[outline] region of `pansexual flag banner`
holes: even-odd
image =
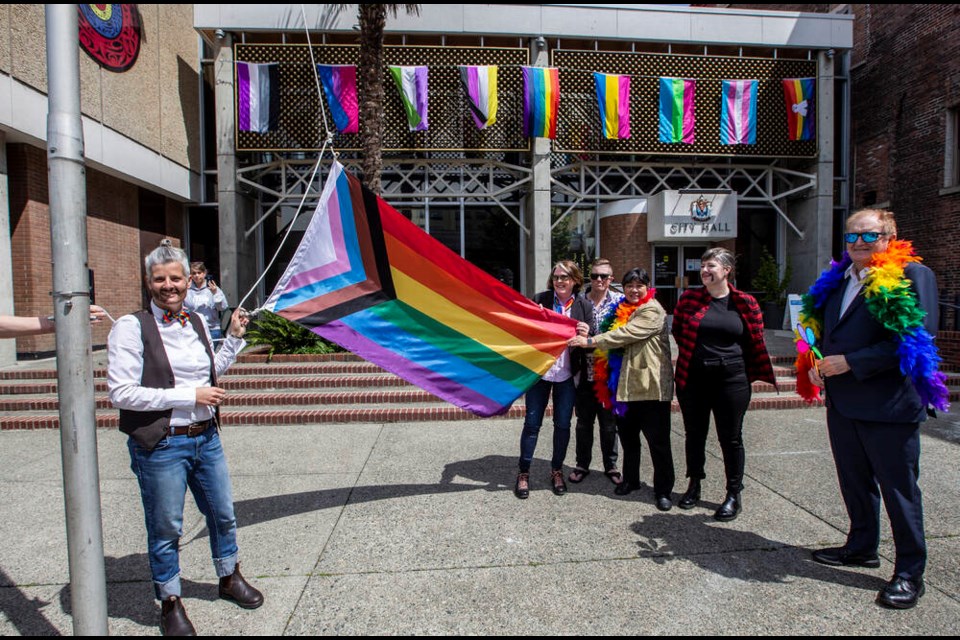
[[[815,78],[794,78],[792,79],[783,79],[783,83],[789,135],[789,140],[813,140],[815,136],[815,113],[814,106]]]
[[[335,164],[326,182],[320,202],[297,251],[264,308],[296,322],[431,393],[482,417],[505,413],[512,403],[547,371],[575,333],[576,322],[532,302],[443,246]]]
[[[603,132],[606,139],[624,139],[630,137],[630,75],[605,74],[594,72],[594,78],[597,98]]]
[[[756,144],[757,112],[757,102],[758,80],[723,80],[721,90],[721,102],[720,141],[723,145]]]
[[[237,61],[236,66],[237,76],[238,126],[239,130],[260,133],[276,130],[278,126],[280,105],[279,96],[279,65],[275,63],[257,64]]]
[[[481,130],[496,123],[498,107],[498,66],[459,66],[461,82],[468,100],[470,111],[477,126]]]
[[[559,77],[558,68],[522,66],[524,85],[523,120],[523,131],[525,136],[532,137],[556,138],[558,108],[559,104]]]
[[[428,129],[428,68],[424,66],[390,66],[389,71],[395,82],[400,94],[408,121],[409,131],[419,131]]]
[[[674,143],[695,144],[695,80],[679,78],[661,77],[659,81],[660,85],[659,108],[659,141],[666,143]]]
[[[335,126],[340,133],[358,133],[358,104],[356,74],[356,65],[317,65],[317,69]]]

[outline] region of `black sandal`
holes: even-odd
[[[577,467],[568,475],[568,480],[572,483],[580,483],[589,475],[590,471]]]
[[[610,469],[605,472],[605,474],[611,481],[615,485],[619,486],[623,481],[622,473],[615,469]]]

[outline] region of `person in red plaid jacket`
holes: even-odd
[[[726,498],[713,516],[720,521],[734,520],[742,509],[741,496],[745,457],[742,436],[742,422],[751,398],[751,381],[765,381],[776,386],[772,365],[765,345],[761,310],[753,297],[734,288],[729,282],[735,268],[734,255],[724,248],[711,248],[702,256],[700,272],[704,287],[685,291],[675,308],[672,329],[678,348],[675,382],[686,434],[685,449],[689,487],[677,505],[684,509],[693,508],[701,498],[701,480],[705,477],[705,445],[712,411],[726,471]]]

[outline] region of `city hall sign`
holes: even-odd
[[[691,193],[680,191],[662,191],[649,198],[647,203],[648,223],[648,242],[701,240],[716,241],[737,238],[737,193],[731,192]]]

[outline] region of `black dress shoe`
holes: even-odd
[[[254,609],[260,607],[264,601],[264,597],[262,593],[247,582],[241,574],[239,562],[237,564],[234,573],[229,576],[221,578],[219,584],[219,597],[223,599],[231,600],[241,607],[247,609]]]
[[[517,498],[522,499],[527,499],[529,496],[529,473],[522,472],[518,474],[515,486],[514,492]]]
[[[672,501],[670,497],[666,495],[656,496],[656,508],[661,511],[667,511],[671,510],[673,505]]]
[[[196,632],[184,609],[180,598],[176,596],[171,596],[162,601],[161,608],[160,628],[162,636],[195,636]]]
[[[899,609],[908,609],[914,607],[925,591],[922,577],[915,580],[895,577],[877,594],[876,602],[885,607]]]
[[[879,568],[880,562],[877,553],[854,553],[843,547],[837,547],[835,548],[827,548],[815,551],[812,554],[813,560],[819,563],[831,566],[855,566],[869,568]]]
[[[687,510],[695,507],[701,496],[701,483],[700,479],[691,479],[687,490],[681,498],[678,504],[679,508]]]
[[[621,496],[627,495],[639,487],[631,484],[625,481],[615,486],[614,493]]]
[[[740,494],[728,492],[724,501],[714,514],[715,519],[722,522],[731,521],[735,519],[741,510],[741,501]]]

